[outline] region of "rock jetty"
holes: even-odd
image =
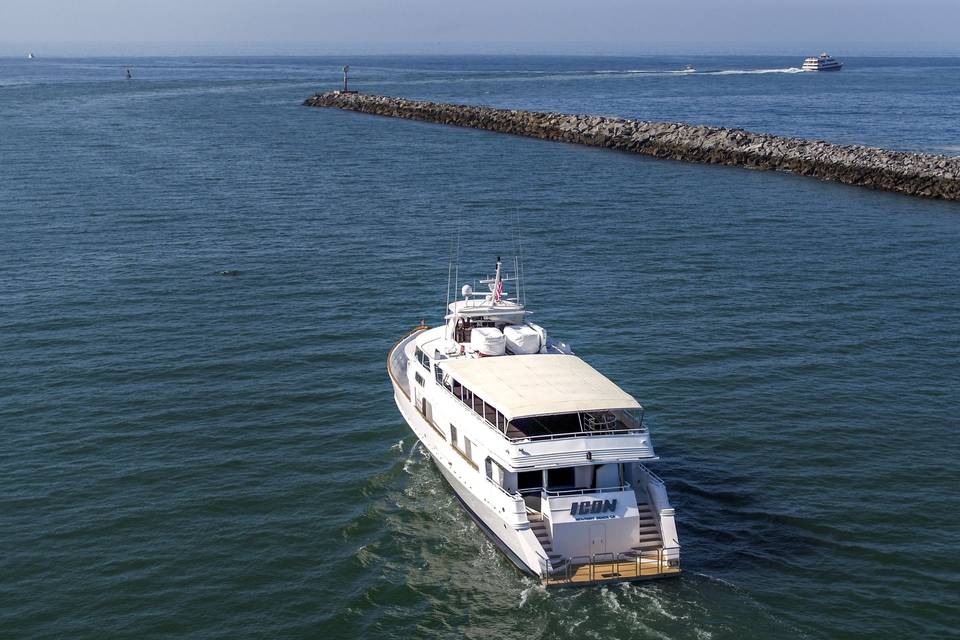
[[[354,93],[331,92],[317,94],[304,101],[307,106],[336,108],[365,113],[481,129],[548,140],[589,145],[681,161],[738,166],[754,169],[788,172],[846,184],[891,191],[914,196],[960,201],[960,157],[910,153],[857,145],[839,145],[825,142],[750,132],[740,129],[645,121],[603,116],[537,112],[432,102]]]

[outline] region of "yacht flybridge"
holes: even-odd
[[[548,586],[628,581],[679,575],[680,551],[674,517],[664,483],[643,464],[657,459],[644,421],[642,405],[574,354],[569,346],[530,321],[519,294],[510,299],[504,285],[519,280],[505,277],[499,257],[494,278],[480,281],[490,290],[479,295],[464,284],[460,298],[448,304],[444,325],[435,328],[419,327],[390,349],[387,366],[399,410],[471,516],[490,539],[523,571],[538,577]]]

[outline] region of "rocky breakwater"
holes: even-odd
[[[656,157],[692,162],[738,166],[755,169],[788,172],[846,184],[891,191],[914,196],[960,201],[960,157],[908,153],[858,145],[844,145],[723,128],[675,123],[652,122],[611,117],[523,111],[409,100],[383,96],[332,92],[313,95],[304,102],[308,106],[336,108],[365,113],[481,129],[548,140],[597,146]]]

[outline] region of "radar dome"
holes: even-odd
[[[473,290],[470,284],[466,284],[462,286],[461,292],[464,297],[468,297],[473,294]]]

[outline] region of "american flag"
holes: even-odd
[[[502,296],[503,292],[503,281],[499,280],[496,286],[495,293],[495,301],[497,302],[501,301]]]

